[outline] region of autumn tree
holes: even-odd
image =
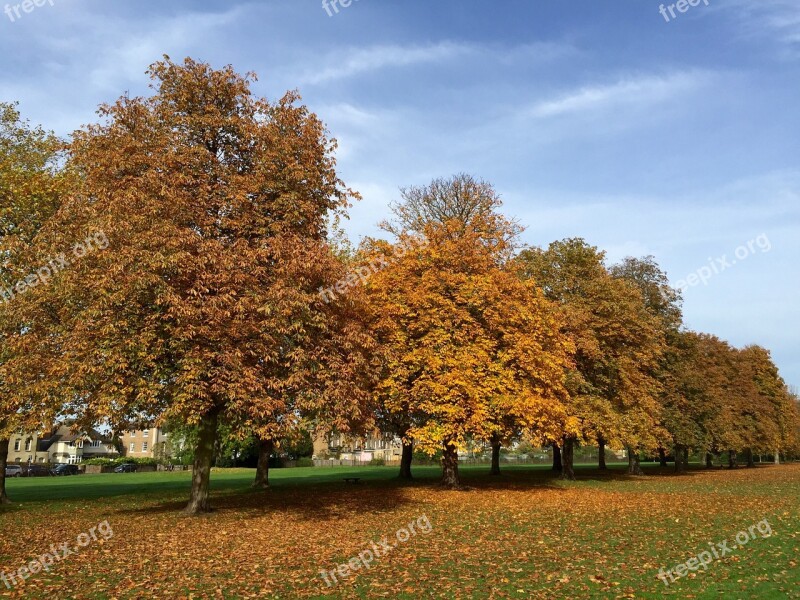
[[[17,374],[29,370],[54,383],[73,414],[86,423],[177,418],[198,428],[188,514],[209,511],[209,479],[218,421],[262,427],[264,417],[287,413],[284,404],[287,391],[301,409],[316,408],[342,389],[330,384],[323,395],[302,389],[305,366],[329,364],[311,333],[326,317],[317,289],[335,283],[326,242],[328,218],[344,210],[352,194],[338,179],[332,154],[335,148],[318,118],[298,103],[298,94],[289,93],[275,103],[254,97],[249,86],[255,76],[239,76],[230,66],[217,70],[188,58],[180,65],[167,58],[149,68],[155,92],[148,98],[124,98],[100,108],[102,122],[75,133],[71,149],[71,166],[82,175],[81,188],[70,197],[42,236],[52,249],[93,231],[102,231],[110,241],[109,249],[90,255],[61,273],[58,284],[26,298],[26,317],[32,328],[13,343],[21,358],[12,367]],[[337,408],[351,405],[339,396]]]
[[[506,254],[513,251],[521,228],[510,220],[497,218],[497,213],[502,205],[502,200],[490,184],[466,173],[461,173],[448,178],[437,178],[427,185],[402,188],[400,200],[392,204],[393,219],[384,221],[381,225],[384,230],[396,236],[404,236],[410,240],[423,239],[427,228],[442,228],[448,223],[453,236],[463,235],[465,231],[481,226],[483,237],[495,243],[496,248],[503,247]],[[400,478],[410,479],[414,448],[414,440],[409,434],[412,429],[424,416],[415,413],[407,401],[401,410],[379,410],[380,423],[384,430],[395,432],[402,440]],[[373,242],[367,240],[367,251],[361,265],[371,263]],[[499,442],[496,436],[492,443],[494,455],[499,455]]]
[[[400,254],[388,243],[378,244],[375,250],[393,258],[386,268],[375,274],[367,284],[376,335],[386,354],[383,379],[378,383],[378,395],[388,413],[413,413],[409,434],[421,449],[431,454],[442,449],[443,486],[459,488],[458,451],[470,438],[487,442],[504,429],[499,416],[514,418],[522,427],[536,427],[549,420],[564,396],[563,379],[570,344],[559,335],[559,325],[548,304],[532,283],[522,281],[504,262],[514,236],[509,233],[514,226],[497,213],[491,200],[489,210],[472,212],[467,220],[445,216],[424,221],[401,218],[398,244],[412,248],[410,237],[423,234],[427,242]],[[438,181],[431,188],[436,198],[452,196],[440,193]],[[459,190],[461,178],[450,181]],[[420,189],[415,197],[431,193]]]
[[[312,303],[318,313],[301,328],[303,310],[300,306],[294,319],[295,329],[281,351],[287,355],[273,374],[280,383],[280,395],[275,398],[276,410],[269,414],[249,415],[245,430],[253,429],[260,442],[259,458],[254,487],[268,488],[268,458],[279,442],[307,436],[310,430],[316,437],[336,433],[346,435],[364,435],[375,429],[376,410],[373,393],[379,374],[377,367],[377,344],[368,324],[365,293],[362,286],[351,286],[331,303],[318,291]],[[337,282],[349,281],[352,274],[350,263],[338,260],[328,247],[328,276]]]
[[[567,373],[569,427],[558,442],[561,449],[562,477],[574,479],[573,448],[581,439],[592,438],[622,445],[629,449],[629,473],[641,474],[637,458],[639,450],[656,446],[658,406],[656,402],[658,383],[655,378],[655,370],[663,350],[664,340],[659,320],[648,310],[645,299],[636,284],[624,278],[613,276],[606,267],[604,253],[580,239],[568,239],[552,243],[547,249],[525,249],[517,259],[523,275],[540,285],[546,297],[559,305],[563,313],[563,333],[572,339],[576,347],[574,365]]]
[[[758,345],[749,345],[737,351],[734,358],[735,370],[735,386],[739,392],[739,413],[738,426],[741,431],[743,453],[748,467],[754,467],[754,453],[779,453],[786,450],[789,444],[789,432],[793,414],[791,400],[787,393],[787,388],[768,350]]]
[[[36,410],[15,384],[14,378],[3,372],[3,367],[13,357],[13,350],[8,343],[8,339],[25,331],[25,324],[16,316],[17,296],[25,293],[30,286],[47,285],[52,274],[47,264],[35,262],[33,245],[36,235],[43,225],[57,210],[71,179],[61,167],[61,153],[64,144],[53,135],[22,120],[15,104],[0,103],[0,505],[8,502],[5,486],[5,469],[10,435],[16,431],[45,429],[52,424],[52,417],[59,412],[59,406],[51,406],[49,411]]]
[[[792,457],[796,460],[800,458],[800,396],[795,388],[791,386],[787,386],[785,393],[785,406],[781,418],[781,425],[782,435],[784,440],[783,449],[787,456]],[[774,455],[774,462],[779,465],[780,459],[780,452],[776,451]]]
[[[664,337],[665,347],[653,374],[660,384],[658,394],[659,405],[663,406],[669,402],[667,395],[671,390],[668,384],[670,375],[669,366],[678,363],[674,356],[680,353],[681,336],[682,316],[680,292],[670,286],[668,277],[658,264],[652,255],[641,258],[628,257],[610,268],[610,272],[613,276],[624,279],[633,284],[640,292],[646,309],[656,318]],[[685,471],[689,447],[684,440],[677,439],[673,433],[671,443],[666,440],[667,435],[659,441],[658,450],[662,465],[666,462],[666,448],[668,444],[674,447],[676,471]],[[662,423],[665,427],[663,433],[671,432],[668,425]]]
[[[785,400],[785,386],[767,351],[757,346],[750,346],[740,350],[712,335],[683,332],[676,361],[670,368],[669,391],[663,413],[669,430],[684,447],[693,446],[706,451],[708,466],[712,454],[728,452],[729,466],[736,467],[740,456],[744,456],[749,466],[753,466],[753,451],[770,452],[781,439],[781,415],[786,413]]]
[[[718,452],[730,414],[725,407],[731,398],[731,347],[714,336],[681,330],[677,335],[671,337],[661,370],[662,390],[662,422],[672,439],[675,451],[675,470],[680,473],[687,469],[688,448],[695,448],[707,454],[707,465],[711,462],[711,454]]]

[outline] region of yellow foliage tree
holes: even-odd
[[[458,451],[469,438],[487,441],[507,433],[510,425],[528,429],[556,429],[563,414],[561,403],[565,398],[564,373],[569,360],[570,342],[560,335],[560,322],[533,283],[523,281],[502,262],[509,249],[507,237],[492,234],[501,230],[502,218],[490,212],[477,212],[468,219],[431,220],[401,231],[398,246],[413,249],[395,253],[395,247],[384,243],[376,245],[374,252],[384,254],[388,266],[374,275],[367,284],[375,334],[385,356],[383,375],[377,387],[381,403],[389,413],[412,413],[408,434],[422,450],[432,453],[442,450],[443,486],[458,488]],[[409,237],[417,234],[424,233],[426,244],[415,244]]]

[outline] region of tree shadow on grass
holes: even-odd
[[[418,490],[442,494],[454,492],[439,486],[439,477],[428,472],[410,481],[392,477],[362,479],[359,484],[348,484],[341,479],[352,474],[341,474],[332,481],[308,484],[296,481],[280,480],[268,490],[242,489],[213,491],[211,501],[213,509],[211,515],[235,512],[242,518],[259,518],[269,513],[282,514],[290,513],[299,519],[316,521],[348,517],[354,512],[374,514],[391,513],[401,506],[418,504],[419,500],[411,492]],[[499,478],[480,473],[468,473],[463,476],[464,489],[457,492],[466,494],[499,491],[517,491],[544,490],[562,494],[566,490],[547,478],[528,479],[523,472],[517,471],[512,476]],[[121,509],[115,512],[122,515],[150,515],[172,513],[179,515],[186,503],[169,500],[142,507]]]
[[[267,514],[290,514],[302,520],[325,520],[348,516],[354,512],[371,513],[388,513],[403,505],[416,503],[404,493],[403,487],[397,486],[315,485],[309,486],[285,485],[272,487],[268,490],[240,490],[224,492],[212,492],[211,500],[212,510],[211,515],[235,512],[241,518],[259,518]],[[186,502],[167,501],[143,507],[120,509],[115,512],[121,515],[150,515],[170,513],[180,516]]]

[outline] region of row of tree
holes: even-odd
[[[377,385],[380,415],[385,427],[430,452],[442,447],[445,484],[458,486],[457,450],[469,438],[487,441],[493,448],[493,472],[498,473],[500,447],[522,437],[554,446],[557,467],[565,478],[574,479],[573,453],[576,443],[598,444],[603,465],[605,445],[627,448],[630,474],[641,475],[640,453],[674,454],[677,471],[686,470],[690,448],[709,453],[744,453],[750,466],[755,452],[797,453],[800,439],[798,401],[783,382],[767,350],[754,345],[739,350],[712,336],[688,331],[682,327],[681,298],[652,257],[628,259],[607,267],[604,253],[579,238],[555,242],[544,248],[517,248],[518,227],[498,214],[500,202],[491,186],[463,175],[403,192],[403,201],[394,208],[399,219],[385,227],[399,238],[423,234],[431,243],[393,263],[365,286],[364,295],[384,367]],[[406,452],[401,473],[408,478],[410,452]],[[375,251],[392,254],[378,242]]]
[[[520,246],[521,227],[500,214],[500,199],[491,186],[464,174],[405,191],[384,228],[391,240],[368,239],[353,251],[337,226],[356,194],[336,176],[333,142],[319,119],[291,92],[275,103],[253,97],[248,76],[188,59],[179,65],[166,58],[150,67],[154,93],[100,107],[101,122],[81,129],[67,144],[21,120],[14,105],[2,105],[0,183],[0,285],[8,291],[0,307],[0,466],[4,466],[10,434],[40,429],[66,417],[83,427],[104,423],[118,431],[163,422],[192,427],[195,446],[189,513],[208,511],[210,469],[220,427],[243,440],[254,435],[260,443],[256,486],[268,486],[268,458],[278,442],[306,429],[355,435],[377,430],[397,433],[404,441],[402,476],[410,478],[413,449],[442,453],[443,484],[458,487],[458,449],[468,440],[486,441],[498,458],[501,445],[523,438],[560,447],[564,477],[573,477],[572,448],[588,440],[628,448],[633,473],[639,451],[673,450],[681,457],[691,448],[715,452],[795,451],[798,443],[798,400],[788,392],[766,350],[755,346],[738,350],[713,337],[682,330],[680,298],[652,258],[630,259],[608,268],[603,253],[578,238],[557,242],[542,250]],[[107,237],[110,246],[48,273],[42,269],[92,232]]]

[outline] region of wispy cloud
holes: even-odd
[[[509,47],[505,46],[448,41],[442,41],[433,44],[421,45],[378,45],[365,48],[357,48],[336,52],[336,61],[310,67],[300,78],[301,84],[321,84],[387,69],[421,65],[431,65],[442,64],[467,57],[478,58],[508,65],[523,61],[528,65],[546,63],[560,58],[577,54],[578,50],[570,44],[558,42],[540,42],[524,44]]]
[[[301,77],[301,83],[308,84],[319,84],[351,77],[369,72],[378,71],[388,68],[403,67],[413,65],[438,63],[458,57],[468,53],[472,50],[469,45],[447,42],[443,42],[434,45],[405,47],[397,45],[376,46],[344,52],[339,55],[348,57],[335,63],[307,73]]]
[[[121,84],[141,79],[143,70],[154,61],[160,60],[162,55],[168,48],[181,49],[190,48],[200,40],[237,21],[245,10],[241,7],[233,7],[223,12],[189,12],[164,20],[148,31],[140,31],[138,35],[125,38],[116,46],[112,46],[107,53],[91,71],[90,81],[98,88],[118,89]],[[118,31],[121,27],[118,21],[110,30]],[[172,58],[179,62],[184,58],[181,54]]]
[[[785,58],[800,58],[800,4],[795,0],[731,0],[730,4],[724,7],[736,12],[745,36],[752,37],[768,37],[781,45],[781,55]]]
[[[530,115],[536,118],[546,118],[578,113],[605,110],[625,105],[640,105],[647,106],[669,100],[679,95],[699,88],[707,78],[707,74],[696,71],[675,73],[665,76],[646,76],[622,79],[614,83],[588,86],[573,90],[555,98],[537,103],[530,110]]]

